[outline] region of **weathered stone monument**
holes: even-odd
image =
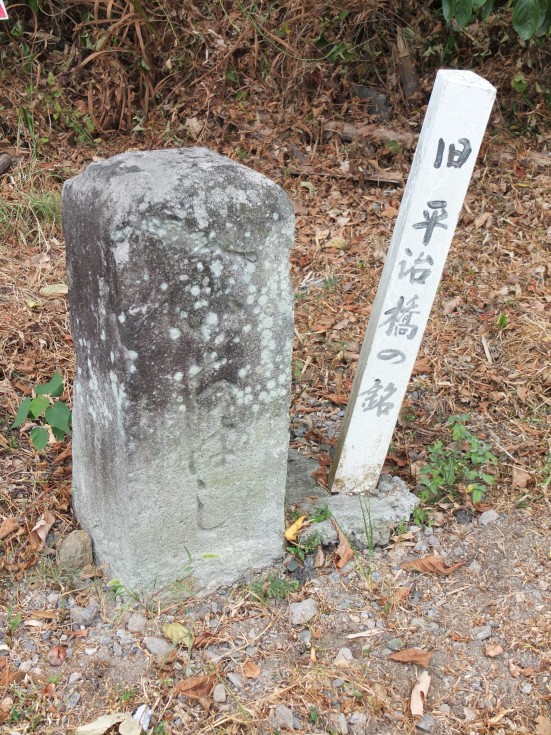
[[[448,253],[495,97],[496,89],[473,72],[446,70],[438,73],[424,122],[365,337],[330,477],[332,492],[378,494],[377,485]]]
[[[67,250],[72,330],[77,354],[77,375],[74,388],[73,497],[77,518],[93,539],[96,561],[109,563],[113,573],[130,588],[148,588],[185,576],[198,589],[236,580],[242,572],[269,564],[283,552],[283,514],[288,438],[293,310],[288,258],[293,239],[293,211],[285,192],[264,176],[203,148],[127,153],[89,166],[84,173],[68,181],[63,188],[63,224]]]

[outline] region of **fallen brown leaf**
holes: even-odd
[[[14,670],[8,667],[3,670],[0,674],[0,687],[5,688],[9,687],[12,684],[21,682],[25,677],[26,673],[19,670]]]
[[[499,656],[503,653],[503,647],[499,644],[488,644],[485,648],[485,655],[491,658]]]
[[[3,540],[12,533],[20,528],[19,524],[13,516],[9,516],[4,519],[0,525],[0,539]]]
[[[43,549],[47,535],[49,531],[55,522],[55,516],[49,511],[45,511],[42,517],[35,526],[34,526],[29,535],[29,542],[34,551],[40,551]]]
[[[212,633],[208,631],[201,631],[197,636],[194,642],[194,648],[205,647],[215,642],[216,636]]]
[[[401,564],[401,568],[408,570],[414,570],[423,573],[433,573],[441,575],[448,575],[466,563],[463,561],[458,562],[447,568],[440,556],[432,555]]]
[[[512,487],[515,489],[525,489],[527,486],[531,478],[531,474],[522,469],[518,467],[513,467],[512,472]]]
[[[212,693],[216,679],[215,675],[196,675],[180,681],[174,686],[174,695],[182,695],[192,699],[198,700],[203,707],[208,711],[211,705],[210,697]]]
[[[413,663],[423,667],[424,668],[428,668],[432,653],[416,648],[410,648],[408,649],[403,649],[387,656],[387,659],[399,662],[408,663]]]
[[[328,481],[328,475],[327,468],[321,465],[317,470],[311,473],[311,477],[317,481],[321,486],[327,487]]]
[[[325,398],[335,404],[345,406],[347,405],[349,398],[349,394],[326,394]]]
[[[410,710],[412,715],[422,717],[424,712],[424,704],[427,698],[430,687],[431,678],[427,671],[423,671],[420,675],[412,690],[410,702]]]
[[[84,629],[83,630],[69,631],[68,636],[76,638],[80,638],[87,637],[88,635],[88,630]]]
[[[338,546],[335,552],[335,564],[338,570],[342,568],[354,557],[354,552],[339,526],[332,520],[333,525],[337,531],[339,542]]]
[[[261,671],[260,667],[254,662],[249,660],[244,663],[243,668],[243,673],[246,678],[255,679],[260,675]]]
[[[67,656],[67,651],[65,647],[61,646],[54,646],[49,650],[48,655],[48,662],[53,666],[61,666],[65,660]]]

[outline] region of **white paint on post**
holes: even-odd
[[[375,492],[378,481],[434,299],[495,97],[496,90],[492,85],[470,71],[440,70],[437,75],[370,318],[330,476],[332,492],[350,493]]]

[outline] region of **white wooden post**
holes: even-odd
[[[441,70],[437,76],[420,136],[366,333],[330,475],[331,492],[350,493],[374,492],[384,462],[441,276],[497,90],[490,83],[469,71]]]

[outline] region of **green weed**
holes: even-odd
[[[302,561],[309,555],[313,553],[322,542],[321,535],[316,531],[303,540],[295,542],[287,546],[287,551],[295,556]]]
[[[330,519],[333,515],[327,505],[326,505],[315,508],[310,514],[309,519],[312,523],[318,523],[323,522]]]
[[[253,595],[262,602],[266,602],[268,599],[275,600],[282,600],[287,598],[299,589],[299,582],[296,580],[289,580],[283,577],[276,575],[268,575],[265,579],[252,583],[250,588]]]
[[[11,605],[8,605],[7,610],[7,616],[6,620],[7,628],[7,632],[10,638],[13,636],[22,623],[23,617],[22,613],[20,612],[15,613]]]
[[[464,414],[452,416],[448,419],[447,425],[451,430],[453,442],[446,447],[440,439],[428,448],[429,461],[421,470],[421,484],[424,486],[419,495],[421,503],[433,503],[448,495],[457,497],[462,486],[471,495],[473,504],[480,503],[490,486],[495,483],[495,477],[484,470],[486,467],[497,463],[497,459],[491,451],[489,445],[481,441],[465,427],[465,423],[470,417]]]
[[[71,411],[63,401],[54,400],[62,394],[64,389],[63,380],[60,374],[56,372],[50,381],[45,384],[37,385],[34,390],[35,398],[28,396],[22,401],[15,419],[11,427],[16,428],[22,425],[28,418],[40,424],[32,428],[30,434],[31,443],[38,451],[42,451],[48,443],[50,429],[57,441],[61,441],[66,435],[71,437]]]

